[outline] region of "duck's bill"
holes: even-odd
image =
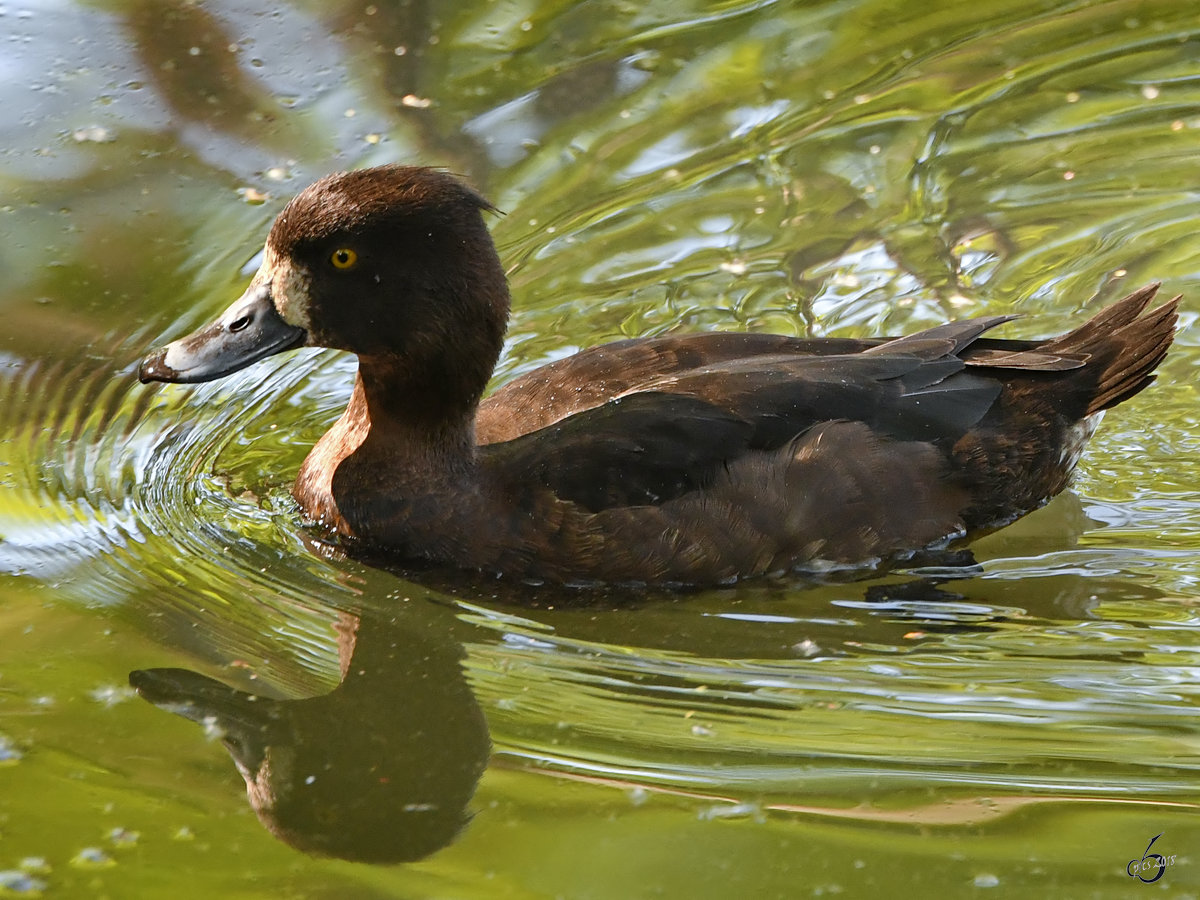
[[[138,695],[155,706],[203,726],[209,734],[220,737],[244,774],[256,770],[261,762],[265,746],[272,737],[271,727],[279,714],[279,705],[273,701],[235,689],[201,674],[176,667],[131,671],[128,681]]]
[[[253,286],[212,324],[186,337],[155,350],[142,361],[139,371],[140,382],[196,383],[213,380],[226,376],[268,356],[304,345],[307,337],[304,329],[287,323],[281,318],[272,301],[268,285]]]
[[[201,724],[211,718],[252,719],[253,705],[257,698],[215,680],[189,670],[174,667],[132,671],[129,675],[129,683],[141,697],[156,706]],[[258,703],[260,714],[265,704]]]

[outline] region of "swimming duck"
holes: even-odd
[[[1012,317],[994,316],[957,321],[895,339],[806,339],[764,334],[713,333],[626,340],[592,348],[526,374],[481,400],[501,351],[511,305],[505,275],[483,217],[493,207],[463,181],[438,169],[392,165],[326,176],[297,195],[272,223],[260,268],[241,298],[208,327],[151,353],[139,368],[142,382],[200,382],[222,377],[270,355],[306,345],[355,352],[360,363],[348,408],[302,463],[293,492],[305,515],[366,546],[404,559],[561,583],[713,584],[765,573],[877,567],[1010,522],[1063,490],[1102,412],[1146,388],[1173,339],[1178,298],[1146,312],[1159,285],[1144,286],[1066,335],[1043,341],[1000,341],[981,336]]]

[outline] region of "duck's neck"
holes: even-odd
[[[474,417],[486,377],[460,371],[450,372],[443,366],[410,366],[392,357],[360,357],[359,370],[347,414],[366,426],[358,452],[392,469],[411,469],[417,477],[435,477],[440,470],[459,471],[473,463],[475,451]]]
[[[301,467],[292,492],[308,516],[347,533],[360,533],[361,526],[354,524],[363,502],[379,501],[385,506],[415,497],[462,489],[474,479],[476,463],[474,417],[483,383],[477,389],[461,370],[453,375],[403,365],[394,358],[362,357],[351,398],[343,415],[315,446]]]

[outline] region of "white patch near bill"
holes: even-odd
[[[281,318],[288,324],[311,331],[308,309],[311,280],[306,270],[296,266],[286,257],[280,257],[269,244],[265,247],[263,261],[255,280],[269,283],[273,302]]]

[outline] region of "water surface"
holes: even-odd
[[[1197,177],[1200,154],[1200,19],[1177,2],[765,3],[412,4],[44,2],[0,6],[0,235],[0,484],[0,895],[308,897],[965,896],[1196,896],[1200,891],[1200,623],[1196,299],[1200,291]],[[210,385],[140,387],[134,366],[147,349],[210,320],[246,283],[271,217],[300,188],[327,171],[391,161],[442,165],[467,176],[505,212],[492,227],[512,280],[516,312],[497,382],[585,346],[621,337],[722,328],[821,336],[902,333],[966,314],[1022,313],[1007,336],[1048,336],[1151,279],[1185,296],[1182,331],[1153,388],[1107,415],[1068,495],[974,546],[975,570],[903,572],[852,583],[754,582],[710,593],[589,596],[459,578],[413,578],[343,558],[299,518],[287,489],[301,459],[348,399],[353,360],[304,350]],[[181,668],[266,699],[260,705],[197,678],[178,682],[216,705],[187,722],[135,697],[130,671]],[[253,756],[264,722],[289,813],[260,824],[220,738]],[[364,852],[399,834],[419,861],[375,866],[305,853],[337,834]],[[1151,849],[1172,862],[1153,888],[1136,884],[1125,870]],[[419,845],[433,807],[447,814],[443,849]],[[354,815],[397,810],[387,825]]]

